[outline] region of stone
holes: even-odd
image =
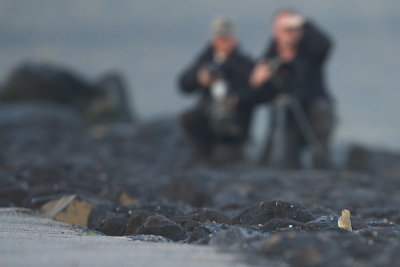
[[[211,236],[211,232],[207,228],[202,226],[197,226],[199,227],[196,227],[191,231],[190,238],[189,237],[188,243],[192,243],[203,239],[205,240],[206,238],[208,242],[208,240]]]
[[[343,260],[340,256],[342,252],[341,248],[336,246],[327,239],[325,239],[306,233],[287,232],[285,233],[273,234],[273,235],[266,237],[264,241],[258,249],[257,252],[261,255],[280,263],[286,262],[286,265],[295,266],[336,266],[343,265]]]
[[[366,210],[362,212],[362,216],[365,217],[381,219],[386,219],[387,221],[391,221],[395,223],[400,224],[400,208],[396,207],[378,207],[380,208],[376,208],[366,209]]]
[[[300,230],[309,230],[312,228],[311,227],[301,222],[296,221],[292,220],[282,219],[272,219],[265,224],[260,227],[258,231],[265,232],[270,232],[278,230],[295,230],[293,229]]]
[[[107,217],[112,213],[112,208],[110,205],[104,204],[99,204],[101,205],[96,205],[91,211],[89,214],[88,218],[88,222],[87,225],[89,229],[94,229],[104,222]]]
[[[339,228],[345,229],[351,231],[352,231],[352,228],[350,216],[350,211],[346,209],[343,209],[342,212],[342,214],[338,220],[338,224]]]
[[[140,211],[135,211],[129,218],[127,224],[125,235],[134,235],[141,226],[146,222],[147,218],[155,214],[147,211],[143,211],[139,210]]]
[[[399,166],[400,162],[400,153],[396,151],[392,151],[385,149],[373,149],[360,145],[352,145],[349,149],[346,165],[345,167],[351,170],[355,170],[377,174],[378,173],[388,176],[395,177],[399,177],[400,174],[400,170]]]
[[[121,205],[125,206],[132,205],[137,205],[139,204],[139,200],[137,199],[131,198],[128,193],[124,192],[122,192],[119,197],[119,201]]]
[[[118,121],[131,122],[134,120],[130,113],[127,101],[126,92],[126,83],[121,75],[117,73],[109,73],[103,76],[96,82],[91,82],[86,79],[76,72],[68,68],[47,64],[42,64],[28,63],[19,66],[11,72],[8,78],[0,89],[0,103],[10,103],[32,101],[30,102],[53,103],[71,107],[75,110],[85,119],[92,122],[103,121]]]
[[[313,215],[303,206],[297,203],[293,202],[289,202],[276,200],[276,201],[261,202],[261,203],[251,206],[247,208],[238,215],[228,220],[226,224],[233,225],[255,225],[264,224],[269,221],[276,218],[281,219],[285,219],[297,221],[302,222],[308,222],[313,220]]]
[[[180,225],[187,231],[191,231],[196,227],[200,225],[201,225],[201,223],[188,217],[182,216],[184,217],[172,217],[168,218],[170,219],[179,225]]]
[[[186,213],[186,209],[182,205],[162,204],[147,204],[143,205],[140,205],[134,206],[130,209],[132,213],[136,210],[141,210],[146,211],[157,214],[162,215],[167,217],[182,216]]]
[[[201,207],[212,204],[212,197],[205,189],[203,185],[197,182],[191,180],[185,177],[175,177],[166,185],[161,187],[158,191],[158,193],[166,197],[170,201],[178,202],[179,201],[185,202],[195,207]]]
[[[0,189],[0,206],[21,206],[21,205],[28,194],[28,186],[24,183],[20,183],[20,184],[5,186],[1,188]]]
[[[208,222],[223,223],[227,221],[228,217],[221,212],[214,209],[205,208],[195,211],[188,215],[194,220],[203,223]]]
[[[187,232],[179,225],[165,217],[161,215],[154,215],[147,218],[144,224],[137,230],[137,234],[148,235],[156,235],[165,237],[174,241],[178,241],[186,239],[188,236]]]
[[[230,228],[230,226],[223,225],[215,223],[204,223],[200,225],[193,228],[191,232],[190,237],[188,241],[189,243],[204,244],[208,244],[209,241],[212,235],[213,234],[222,231],[224,231]]]
[[[258,233],[258,232],[243,228],[243,227],[234,226],[224,231],[220,231],[213,234],[211,236],[208,243],[211,245],[226,246],[228,246],[239,245],[243,243],[247,240],[261,235],[263,234]]]
[[[125,234],[127,226],[128,218],[123,214],[111,214],[98,226],[94,229],[97,231],[104,233],[105,235],[112,236],[122,236]]]
[[[306,223],[306,225],[316,230],[320,230],[337,229],[338,227],[337,223],[338,221],[338,216],[330,215],[326,216],[321,216],[312,221]]]
[[[91,211],[95,204],[87,201],[81,200],[75,195],[67,195],[55,200],[50,201],[43,205],[41,211],[46,217],[53,218],[57,220],[72,224],[77,224],[83,226],[87,226],[88,220],[89,215]]]

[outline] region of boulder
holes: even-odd
[[[207,191],[201,183],[193,181],[186,177],[175,177],[166,185],[162,187],[158,190],[158,193],[164,196],[170,201],[176,202],[181,201],[189,204],[195,207],[201,207],[212,204],[212,197]]]
[[[264,232],[270,232],[278,230],[295,230],[293,229],[300,230],[308,230],[312,228],[312,227],[305,224],[301,222],[291,220],[283,219],[273,219],[262,225],[259,229],[259,231]]]
[[[179,225],[165,217],[161,215],[154,215],[147,218],[144,224],[137,230],[137,234],[148,235],[156,235],[165,237],[174,241],[178,241],[186,239],[188,236],[187,232]]]
[[[346,168],[352,170],[362,171],[371,173],[376,174],[383,174],[389,176],[395,177],[399,177],[400,173],[400,153],[393,151],[386,150],[382,149],[373,149],[360,145],[352,145],[349,149],[347,159]]]
[[[232,245],[238,246],[244,243],[248,240],[263,235],[257,232],[237,226],[234,226],[229,229],[224,231],[220,231],[213,234],[210,237],[208,244],[212,245],[225,246],[234,246]]]
[[[143,211],[139,210],[140,211],[135,211],[129,218],[127,222],[127,226],[126,230],[125,235],[132,235],[136,234],[137,230],[146,222],[147,218],[155,214],[147,211]]]
[[[116,73],[111,73],[104,75],[96,82],[90,82],[74,71],[67,68],[48,64],[40,64],[28,63],[20,66],[13,70],[0,90],[0,102],[5,103],[12,103],[24,101],[34,102],[51,103],[68,106],[76,110],[86,120],[95,122],[102,121],[120,121],[131,122],[133,121],[127,101],[126,90],[126,83],[120,74]]]
[[[215,223],[204,223],[192,229],[190,237],[188,241],[190,243],[203,244],[207,244],[214,233],[217,233],[221,231],[225,231],[231,227],[229,226],[223,225]]]
[[[136,210],[141,210],[150,212],[165,216],[167,217],[182,216],[186,213],[187,213],[187,207],[181,205],[163,204],[145,204],[143,205],[139,205],[133,206],[130,210],[128,206],[127,208],[131,211],[132,215]]]
[[[228,220],[226,224],[233,225],[262,225],[273,219],[285,219],[297,221],[302,222],[308,222],[313,220],[313,215],[303,206],[297,203],[293,202],[289,202],[276,200],[277,201],[272,201],[262,202],[258,204],[251,206],[247,208],[238,215]]]
[[[226,215],[219,211],[214,209],[204,208],[195,211],[187,216],[196,221],[203,223],[208,222],[223,223],[227,221],[229,219]]]
[[[77,195],[73,194],[74,195],[65,195],[57,199],[47,202],[42,206],[41,211],[44,216],[58,220],[66,223],[75,224],[83,226],[88,226],[88,221],[89,215],[94,207],[97,205],[96,201],[88,198],[83,198]]]
[[[21,206],[24,200],[28,194],[28,188],[27,184],[23,183],[18,183],[18,184],[6,186],[0,188],[0,206]]]
[[[112,236],[122,236],[126,233],[128,219],[126,215],[124,214],[119,214],[113,213],[108,216],[102,223],[95,228],[95,230],[104,233],[105,235]]]
[[[103,204],[99,204],[101,205],[96,205],[90,212],[88,218],[87,227],[90,229],[95,229],[101,225],[107,218],[112,212],[112,208],[111,205]]]

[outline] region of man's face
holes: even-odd
[[[286,46],[296,46],[300,40],[302,36],[303,32],[302,27],[298,25],[295,25],[295,23],[292,23],[295,18],[296,15],[290,14],[282,14],[277,16],[274,23],[273,33],[275,38],[279,45]]]
[[[214,50],[214,53],[219,54],[223,54],[221,55],[227,56],[236,48],[237,42],[236,38],[235,37],[230,35],[224,36],[225,35],[221,35],[219,36],[215,36],[212,41],[212,46]]]

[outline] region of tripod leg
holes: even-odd
[[[314,131],[316,136],[320,142],[322,150],[320,155],[314,155],[313,162],[314,168],[329,168],[331,163],[330,158],[330,143],[332,134],[335,124],[335,120],[333,106],[331,102],[326,99],[322,98],[314,100],[309,109],[308,112],[310,120],[310,123]]]
[[[273,132],[272,136],[271,153],[270,164],[275,167],[281,167],[284,165],[285,149],[286,126],[287,122],[286,123],[287,117],[287,106],[281,103],[277,103],[274,110],[275,114],[275,123]]]
[[[318,155],[323,152],[321,151],[323,150],[321,145],[320,142],[315,134],[313,129],[304,111],[300,106],[300,105],[297,101],[293,99],[290,106],[291,110],[300,130],[304,137],[307,143],[310,145],[312,150],[314,154]]]

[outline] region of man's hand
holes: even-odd
[[[200,85],[204,87],[209,87],[211,85],[212,81],[212,77],[208,70],[204,68],[203,68],[199,70],[197,74],[197,79]]]
[[[255,67],[250,77],[250,84],[253,88],[257,89],[271,78],[271,73],[270,68],[267,62],[265,61],[260,61]]]

